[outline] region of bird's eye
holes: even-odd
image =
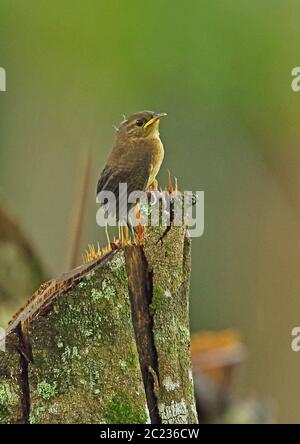
[[[138,119],[136,122],[136,125],[140,127],[143,126],[144,122],[142,119]]]

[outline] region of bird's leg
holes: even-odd
[[[127,226],[129,229],[133,237],[134,240],[135,236],[135,229],[134,229],[130,213],[128,215],[127,222]]]
[[[125,242],[124,239],[124,227],[120,220],[118,223],[118,244],[120,247],[124,247],[122,246],[126,245],[128,237],[128,231],[126,231],[128,227],[126,225],[125,228]]]
[[[174,177],[175,183],[175,190],[174,190],[176,194],[178,191],[178,181],[177,177]]]
[[[118,222],[118,241],[119,245],[121,241],[121,224],[119,220]]]
[[[108,246],[107,244],[107,248],[108,252],[112,250],[111,245],[111,244],[108,231],[108,225],[106,224],[105,228],[105,232],[107,240]]]

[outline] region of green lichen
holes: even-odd
[[[117,278],[121,284],[126,285],[127,285],[128,281],[127,273],[126,273],[124,257],[120,256],[116,256],[110,263],[109,265],[110,269],[112,272],[113,276]]]
[[[116,292],[114,287],[113,287],[112,283],[107,280],[103,280],[102,284],[102,288],[101,290],[93,288],[92,288],[91,292],[91,296],[93,300],[94,301],[98,301],[103,298],[107,300],[111,300],[110,299],[115,297],[116,296]]]
[[[93,301],[97,301],[101,299],[103,297],[103,293],[99,290],[95,289],[92,289],[91,294],[91,298],[92,296]]]
[[[55,383],[52,385],[46,382],[47,381],[42,381],[37,384],[37,390],[38,394],[41,398],[45,400],[49,400],[52,398],[56,395],[56,383]]]
[[[109,266],[110,270],[114,272],[118,270],[122,271],[123,270],[125,269],[125,263],[124,256],[122,255],[115,255],[115,257],[110,261]]]
[[[124,370],[125,369],[127,368],[127,362],[123,360],[120,360],[119,363],[120,368]]]
[[[109,300],[110,299],[115,297],[116,295],[116,291],[114,287],[110,281],[105,279],[102,283],[102,291],[104,295],[105,298]]]
[[[40,406],[36,408],[31,410],[29,417],[29,423],[32,424],[38,423],[41,417],[46,410],[46,407],[44,406]]]

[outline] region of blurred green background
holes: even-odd
[[[181,190],[205,190],[205,235],[193,241],[191,320],[193,330],[235,328],[241,332],[248,350],[248,359],[241,372],[238,391],[273,398],[278,408],[278,419],[285,422],[300,421],[300,393],[298,386],[300,355],[291,351],[291,329],[300,324],[300,149],[300,95],[291,91],[291,69],[300,65],[300,4],[297,0],[233,1],[122,1],[87,0],[83,2],[32,0],[0,0],[0,63],[7,71],[7,93],[0,93],[0,187],[26,233],[31,237],[52,277],[64,271],[68,239],[70,212],[73,206],[83,152],[89,148],[93,155],[92,184],[93,188],[115,137],[112,124],[118,124],[122,117],[139,110],[152,109],[169,113],[160,127],[167,154],[160,175],[160,183],[167,183],[167,169],[178,177]],[[96,206],[93,189],[87,197],[88,207],[82,249],[89,242],[104,238],[95,221]]]

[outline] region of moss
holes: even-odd
[[[29,418],[29,423],[31,424],[38,423],[41,417],[46,410],[46,407],[44,406],[40,406],[36,408],[31,410]]]
[[[117,278],[119,282],[120,283],[124,285],[128,285],[128,278],[125,269],[121,268],[117,268],[117,269],[112,270],[113,276]]]
[[[16,346],[18,342],[18,338],[15,333],[10,333],[6,338],[6,352],[0,353],[0,423],[10,424],[15,423],[22,423],[23,419],[22,406],[21,402],[19,381],[20,375],[20,355],[16,350]]]
[[[2,383],[0,386],[0,424],[6,424],[17,423],[22,422],[22,416],[20,399],[18,393],[12,385],[8,383]]]
[[[0,384],[0,405],[4,406],[13,405],[16,401],[17,398],[15,392],[14,394],[9,384],[7,383],[2,383],[4,384]]]
[[[162,308],[163,305],[166,297],[164,291],[163,291],[159,288],[154,288],[153,293],[152,301],[150,305],[150,312],[153,316],[157,309]]]
[[[182,344],[186,344],[189,345],[190,341],[190,332],[188,327],[184,325],[180,324],[177,325],[177,326],[180,337],[180,342],[181,340]]]
[[[145,424],[147,421],[147,417],[146,410],[139,407],[134,408],[125,393],[121,393],[113,398],[108,404],[105,411],[105,419],[108,424]]]
[[[91,296],[94,302],[95,301],[100,300],[103,296],[103,295],[102,291],[96,289],[92,289],[91,294]]]
[[[134,368],[134,367],[138,368],[138,364],[139,366],[137,355],[133,355],[129,357],[126,362],[128,368]]]

